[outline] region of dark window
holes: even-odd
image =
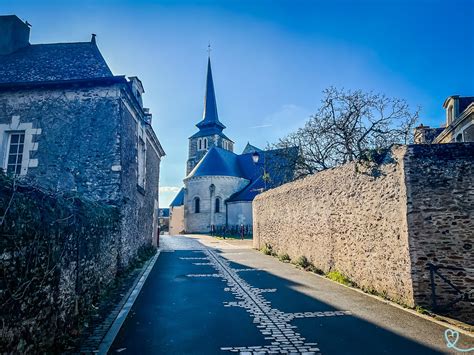
[[[194,205],[194,212],[196,213],[200,213],[200,200],[199,198],[195,198]]]
[[[220,198],[216,198],[215,203],[215,211],[216,213],[220,213]]]
[[[10,134],[10,139],[8,155],[7,164],[7,173],[19,175],[21,173],[21,169],[23,154],[25,134],[24,132],[15,132]]]

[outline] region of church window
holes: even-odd
[[[205,138],[203,140],[204,145],[203,143],[204,147],[203,148],[207,150],[208,148],[208,140],[209,139]]]
[[[198,150],[202,150],[202,140],[200,137],[198,140]]]
[[[16,175],[20,175],[21,171],[23,156],[24,145],[25,137],[25,131],[16,131],[18,132],[13,132],[9,134],[9,147],[7,155],[6,165],[6,169],[7,173]]]
[[[194,200],[194,212],[196,213],[200,213],[200,198],[198,197],[197,196]]]
[[[216,198],[215,203],[215,213],[220,213],[220,205],[221,203],[220,198]]]

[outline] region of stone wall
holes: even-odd
[[[185,214],[186,232],[190,233],[209,232],[210,230],[211,220],[217,226],[226,225],[226,217],[224,201],[230,197],[235,191],[239,191],[248,184],[248,180],[242,178],[227,176],[205,176],[203,177],[194,177],[185,180],[186,193],[185,194]],[[200,197],[200,213],[194,213],[194,198]],[[220,213],[215,213],[215,200],[218,196],[221,200]],[[214,183],[215,189],[211,198],[210,185]]]
[[[430,298],[429,272],[425,269],[428,262],[449,266],[458,266],[471,271],[459,272],[455,280],[457,286],[464,292],[470,291],[474,285],[474,255],[472,250],[474,178],[474,144],[450,144],[442,145],[396,147],[385,158],[384,163],[374,170],[359,164],[350,164],[316,174],[261,194],[254,201],[254,247],[259,248],[268,243],[279,253],[288,253],[292,259],[305,255],[315,266],[324,271],[336,270],[346,275],[362,288],[382,294],[396,301],[412,306],[418,304],[428,306]],[[439,288],[440,295],[444,295],[446,299],[453,299],[453,294],[445,288]]]
[[[120,172],[111,168],[115,165],[120,165],[119,104],[120,91],[117,85],[93,88],[45,90],[47,89],[0,92],[0,125],[8,125],[15,120],[20,124],[31,124],[38,134],[32,135],[33,145],[29,158],[35,162],[28,167],[27,174],[42,186],[55,190],[76,191],[82,195],[97,200],[119,200]],[[0,137],[0,141],[5,143],[5,137]]]
[[[428,307],[431,303],[430,274],[426,268],[427,262],[435,265],[464,269],[460,270],[441,269],[438,271],[463,292],[471,292],[471,298],[474,298],[472,292],[474,285],[474,143],[458,143],[456,144],[421,145],[409,146],[405,158],[405,175],[406,179],[410,252],[415,303]],[[442,306],[458,297],[450,286],[435,274],[437,302]],[[468,301],[457,303],[450,314],[470,322],[474,321],[474,306]]]
[[[114,280],[117,270],[118,249],[116,244],[119,225],[119,212],[117,208],[100,203],[91,202],[72,195],[56,194],[43,188],[39,189],[17,182],[14,189],[12,181],[7,179],[0,172],[0,215],[5,216],[0,225],[0,352],[25,353],[62,352],[66,346],[72,346],[81,329],[81,322]]]

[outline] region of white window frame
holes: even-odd
[[[21,153],[16,152],[16,161],[14,165],[15,166],[15,170],[12,175],[21,175],[23,163],[23,159],[25,158],[25,146],[26,134],[25,130],[18,130],[16,131],[10,131],[6,132],[8,136],[5,156],[3,160],[4,161],[3,168],[6,173],[8,173],[8,171],[9,161],[12,145],[11,139],[14,134],[21,135],[23,136],[23,142],[21,142],[22,147],[21,158],[21,162],[19,166],[19,172],[17,172],[18,168],[18,157]],[[17,143],[19,147],[20,142]]]
[[[27,174],[29,168],[34,168],[38,166],[38,159],[33,159],[30,157],[32,152],[37,151],[38,147],[38,143],[33,141],[33,137],[41,134],[42,130],[39,128],[33,128],[33,122],[28,122],[20,123],[20,116],[16,115],[13,115],[10,123],[0,124],[0,168],[6,171],[8,163],[8,154],[10,150],[10,141],[11,133],[18,132],[24,132],[24,142],[22,159],[20,176],[23,176]]]

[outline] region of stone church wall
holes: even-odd
[[[292,259],[305,255],[316,267],[326,272],[336,270],[346,275],[362,288],[383,294],[392,299],[410,306],[430,304],[430,289],[428,263],[439,265],[460,267],[465,271],[449,272],[442,271],[465,293],[474,288],[474,255],[472,247],[474,224],[474,144],[458,144],[397,147],[392,150],[390,159],[386,159],[386,163],[378,167],[376,177],[360,165],[350,164],[316,174],[261,194],[254,201],[254,247],[259,248],[269,243],[277,253],[288,253]],[[437,293],[440,304],[454,298],[453,292],[437,278]],[[457,304],[458,310],[450,313],[461,318],[469,316],[466,312],[467,304]]]
[[[190,233],[209,232],[212,218],[214,218],[214,224],[217,226],[226,225],[225,208],[224,201],[234,193],[240,190],[248,184],[248,180],[242,178],[226,176],[207,176],[205,177],[195,177],[185,180],[186,191],[185,198],[185,214],[186,232]],[[221,213],[214,213],[215,197],[221,198]],[[200,213],[194,213],[194,198],[200,197]],[[214,184],[215,189],[211,201],[210,184]]]

